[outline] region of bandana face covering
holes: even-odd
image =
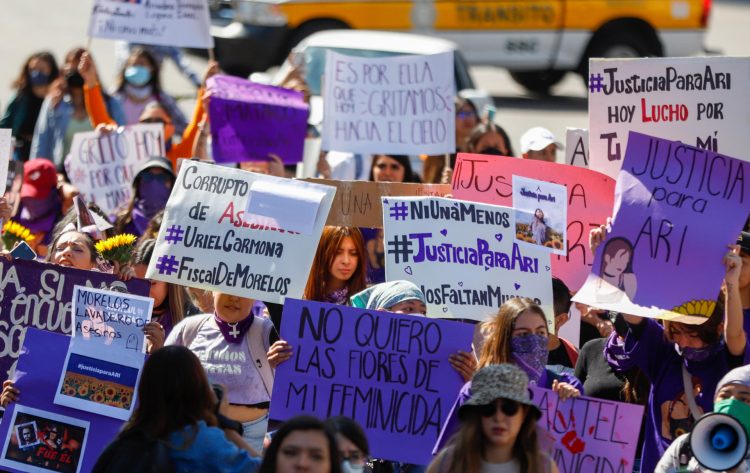
[[[146,218],[151,219],[155,214],[164,209],[171,193],[171,189],[167,187],[168,176],[164,175],[158,175],[146,173],[141,174],[138,189],[139,197],[136,201],[135,205],[143,214]]]
[[[223,320],[214,312],[214,319],[218,326],[225,340],[231,344],[238,344],[243,340],[254,319],[254,316],[251,311],[248,317],[236,323],[229,323]]]
[[[58,193],[54,189],[46,199],[25,198],[21,200],[21,207],[17,220],[23,225],[35,232],[50,232],[56,220],[57,215],[61,208],[61,202]]]
[[[548,355],[547,347],[548,343],[547,337],[539,335],[531,334],[530,335],[516,336],[511,339],[511,355],[515,363],[526,372],[529,377],[531,383],[535,384],[539,381],[547,363]]]
[[[685,360],[695,362],[701,362],[716,354],[724,348],[724,341],[722,340],[702,348],[696,348],[686,347],[681,349],[676,343],[675,345],[675,349]]]

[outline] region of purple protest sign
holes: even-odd
[[[427,464],[440,430],[463,383],[462,377],[449,365],[448,356],[460,350],[469,352],[474,329],[471,324],[377,311],[371,311],[317,302],[285,299],[281,332],[293,348],[293,357],[276,369],[270,417],[276,420],[285,420],[301,413],[307,413],[323,418],[342,415],[355,419],[366,431],[373,457],[416,464]]]
[[[17,369],[16,386],[23,393],[19,404],[13,403],[5,410],[0,428],[0,441],[2,445],[0,461],[4,471],[37,471],[87,472],[92,470],[97,459],[108,443],[114,439],[122,425],[121,420],[54,404],[54,397],[70,341],[70,337],[33,328],[27,331]],[[25,429],[30,430],[26,442],[18,433]],[[60,437],[53,438],[47,433],[54,429]],[[60,444],[51,440],[60,439]]]
[[[303,94],[289,89],[254,83],[240,78],[221,75],[216,75],[207,80],[207,88],[211,95],[209,106],[209,114],[211,127],[213,159],[217,162],[269,161],[269,154],[277,154],[286,165],[302,161],[305,134],[307,130],[308,106],[303,100]]]
[[[677,320],[687,323],[703,323],[713,311],[725,271],[722,260],[728,249],[727,245],[734,244],[748,216],[750,195],[750,163],[680,143],[631,132],[623,165],[616,184],[614,220],[606,240],[597,247],[591,274],[573,300],[602,309],[647,317]]]
[[[561,472],[574,471],[627,473],[632,471],[644,410],[643,406],[617,402],[582,396],[563,401],[551,390],[533,386],[531,390],[534,403],[540,408],[542,415],[537,424],[541,428],[546,430],[554,439],[554,448],[551,454]]]
[[[72,306],[73,290],[75,285],[107,289],[144,296],[149,296],[150,282],[140,279],[134,279],[124,282],[109,274],[17,259],[11,262],[0,258],[0,339],[4,348],[0,354],[0,376],[7,379],[19,353],[21,342],[27,327],[35,328],[68,335],[72,333],[70,311]]]

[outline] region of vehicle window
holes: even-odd
[[[325,64],[326,50],[331,50],[338,53],[350,56],[372,58],[377,58],[398,56],[404,54],[400,53],[386,51],[366,50],[339,48],[330,48],[310,47],[304,50],[305,58],[305,63],[306,79],[312,95],[321,95],[321,78],[325,71]]]
[[[477,89],[469,73],[469,68],[466,61],[460,52],[455,51],[454,56],[454,63],[455,83],[458,91],[469,89]]]

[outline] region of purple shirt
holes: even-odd
[[[640,368],[652,384],[646,409],[645,439],[641,455],[642,459],[641,471],[645,472],[654,471],[657,463],[673,440],[691,429],[693,420],[688,408],[682,377],[682,366],[685,365],[692,378],[697,406],[705,413],[713,410],[713,399],[718,380],[731,369],[743,365],[743,357],[733,357],[725,347],[716,354],[701,362],[686,361],[677,353],[673,344],[666,340],[663,327],[653,319],[645,319],[640,326],[632,327],[623,341],[618,339],[615,332],[609,337],[605,350],[605,355],[613,369],[621,371],[636,367]],[[748,363],[750,351],[745,348],[744,363]]]
[[[451,438],[459,429],[460,423],[458,415],[458,410],[471,396],[471,381],[468,381],[462,388],[447,417],[433,450],[433,455],[435,455],[448,444]],[[552,384],[555,379],[570,384],[577,389],[583,394],[584,390],[581,381],[572,374],[565,371],[558,373],[548,367],[542,372],[538,385],[550,389],[552,388]],[[540,436],[540,440],[546,437]]]

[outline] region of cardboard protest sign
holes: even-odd
[[[3,471],[22,472],[63,472],[72,473],[92,471],[94,464],[108,443],[114,439],[122,425],[122,421],[84,410],[75,409],[54,404],[53,399],[59,376],[62,370],[70,337],[32,328],[26,334],[15,380],[16,386],[23,394],[22,404],[11,403],[6,410],[0,428],[0,440],[2,444],[0,462]]]
[[[115,292],[76,286],[74,290],[72,315],[74,330],[55,396],[55,403],[125,420],[129,418],[135,403],[137,383],[145,360],[145,337],[143,329],[151,317],[153,299]]]
[[[564,281],[571,290],[575,291],[582,286],[590,270],[592,258],[588,245],[589,230],[603,224],[612,213],[614,198],[615,181],[605,175],[592,171],[562,164],[505,157],[459,154],[453,176],[452,187],[454,197],[459,199],[508,206],[512,206],[512,180],[515,175],[553,182],[566,186],[568,199],[567,224],[567,252],[566,256],[556,255],[552,257],[552,275]]]
[[[356,181],[344,181],[321,179],[305,179],[305,181],[336,187],[336,192],[332,207],[325,225],[363,227],[368,228],[383,228],[381,197],[396,196],[431,196],[442,197],[451,192],[450,184],[434,184]]]
[[[0,375],[8,379],[18,357],[24,335],[29,327],[70,335],[72,331],[70,312],[72,306],[74,286],[78,285],[90,287],[105,288],[133,294],[147,296],[150,289],[150,282],[140,279],[134,279],[124,282],[109,274],[17,259],[11,262],[0,258],[0,339],[3,348],[0,352]]]
[[[676,142],[631,132],[628,139],[628,148],[617,184],[615,212],[612,226],[605,240],[597,248],[591,273],[574,300],[602,309],[653,318],[672,319],[687,323],[703,323],[713,311],[725,272],[722,261],[729,244],[734,244],[748,216],[750,189],[750,163]]]
[[[428,310],[427,315],[432,317],[483,320],[496,312],[503,302],[514,297],[530,297],[542,306],[548,316],[548,324],[553,332],[551,271],[549,253],[533,245],[521,246],[515,240],[515,216],[512,208],[440,198],[389,197],[383,199],[383,213],[386,261],[386,281],[407,279],[421,288],[426,297]]]
[[[210,16],[207,0],[162,0],[158,2],[149,1],[101,0],[94,0],[92,14],[89,22],[88,36],[112,39],[120,39],[135,43],[207,49],[215,47],[210,32]]]
[[[587,168],[589,167],[589,133],[588,129],[568,128],[566,130],[565,155],[565,164],[576,166]]]
[[[305,136],[307,131],[308,105],[304,102],[302,93],[289,89],[256,83],[232,76],[218,75],[208,78],[207,89],[211,94],[208,110],[211,124],[212,144],[212,155],[215,162],[269,161],[269,154],[278,155],[285,164],[293,164],[302,161]]]
[[[532,385],[531,390],[533,401],[541,411],[542,415],[537,424],[555,438],[554,451],[550,454],[561,471],[612,472],[632,473],[644,407],[636,404],[623,403],[582,396],[561,401],[556,393],[551,390]]]
[[[449,52],[432,55],[410,55],[380,58],[348,56],[327,50],[324,87],[323,149],[360,153],[418,154],[434,155],[455,152],[455,128],[454,97],[456,93],[454,78],[453,53]]]
[[[284,306],[281,331],[293,349],[292,358],[277,367],[271,404],[270,418],[283,421],[304,412],[323,418],[344,415],[357,421],[365,430],[371,446],[373,457],[416,464],[429,464],[435,442],[459,391],[464,382],[448,361],[449,354],[470,350],[473,331],[471,324],[431,319],[420,316],[395,314],[381,311],[371,311],[317,302],[288,299]]]
[[[285,297],[301,297],[325,222],[333,200],[334,189],[330,187],[248,172],[201,162],[188,161],[182,165],[166,208],[164,218],[147,274],[148,278],[273,302],[282,303]],[[299,199],[294,195],[296,191],[307,190],[321,193],[322,197],[315,211],[314,225],[310,233],[301,233],[258,222],[275,221],[274,215],[250,215],[245,208],[252,199],[252,187],[259,181],[278,185],[273,202],[286,201],[277,217],[282,222],[298,212]],[[263,201],[254,204],[264,208]]]
[[[85,201],[96,203],[106,214],[113,214],[120,206],[131,198],[133,179],[143,163],[153,156],[165,156],[164,145],[163,126],[159,124],[139,124],[129,126],[108,134],[101,134],[94,132],[76,133],[73,138],[70,151],[65,163],[67,173],[71,181],[79,190]]]
[[[535,245],[556,254],[565,255],[567,247],[567,190],[565,186],[520,176],[513,176],[512,180],[513,192],[513,207],[515,211],[515,220],[516,240],[525,245]]]
[[[5,185],[8,169],[8,165],[12,158],[13,150],[12,129],[0,129],[0,185]],[[1,196],[7,187],[4,187],[0,193]]]
[[[589,130],[590,168],[616,178],[623,162],[629,130],[678,141],[749,161],[747,151],[750,147],[750,92],[744,84],[750,73],[750,58],[712,57],[692,57],[688,58],[593,59],[589,63]]]

